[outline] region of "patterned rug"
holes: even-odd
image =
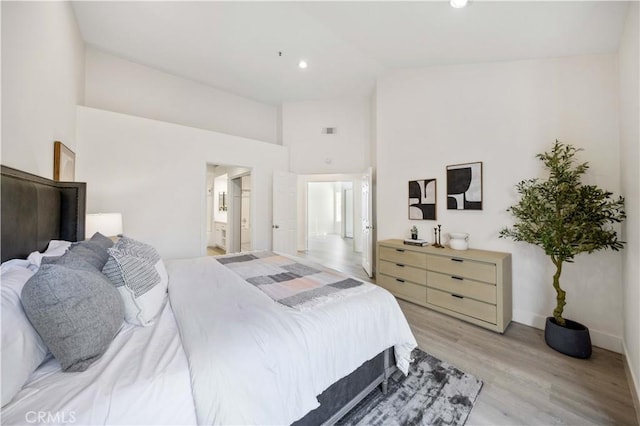
[[[464,425],[483,384],[481,380],[454,367],[416,348],[412,355],[414,359],[407,377],[398,371],[390,378],[387,395],[383,395],[379,387],[339,421],[337,425],[385,425]]]

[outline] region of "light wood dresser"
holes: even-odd
[[[377,271],[376,282],[397,297],[450,315],[500,333],[504,332],[512,318],[511,261],[511,254],[473,249],[463,250],[453,250],[449,248],[420,247],[403,244],[402,240],[385,240],[378,243]]]

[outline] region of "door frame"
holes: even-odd
[[[368,197],[365,197],[365,191],[361,191],[362,199],[361,207],[362,211],[362,220],[361,227],[363,234],[362,266],[369,277],[373,277],[375,273],[375,260],[376,226],[376,222],[374,214],[375,210],[374,187],[374,176],[373,168],[369,167],[362,175],[363,189],[366,185]]]
[[[234,220],[234,211],[240,207],[238,206],[234,208],[234,195],[232,188],[234,179],[253,174],[253,168],[248,166],[206,162],[205,165],[205,174],[202,206],[201,210],[202,214],[201,247],[203,257],[207,254],[207,249],[208,241],[207,236],[208,222],[207,205],[208,199],[207,188],[208,190],[207,181],[210,166],[226,168],[225,172],[228,176],[226,193],[228,198],[227,223],[227,253],[233,253],[233,246],[236,234],[239,236],[239,229],[234,232],[235,222],[240,226],[240,221]],[[256,203],[254,199],[255,191],[251,191],[250,200],[251,241],[254,242],[256,237],[255,232]],[[216,196],[215,191],[217,190],[214,184],[214,197]],[[241,198],[241,186],[239,194]],[[240,246],[238,244],[238,251]]]
[[[228,253],[236,253],[242,251],[241,233],[242,205],[242,178],[246,176],[251,176],[251,170],[241,172],[232,176],[229,175],[228,185],[229,203],[227,232],[228,244]],[[253,191],[249,194],[250,211],[250,215],[249,219],[250,223],[252,246],[254,241],[253,204]]]

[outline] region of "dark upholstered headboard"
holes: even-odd
[[[34,251],[44,251],[51,239],[74,241],[84,240],[86,204],[86,184],[77,182],[58,182],[5,166],[1,166],[1,257],[2,261],[14,258],[24,258]]]

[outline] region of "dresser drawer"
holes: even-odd
[[[392,263],[387,261],[381,260],[379,266],[379,272],[393,277],[397,277],[402,279],[426,286],[427,280],[426,270],[404,265],[400,263]]]
[[[495,305],[482,302],[465,297],[457,297],[449,293],[434,289],[427,288],[427,303],[451,310],[495,325],[497,321],[497,313]]]
[[[496,283],[496,268],[495,264],[463,259],[455,257],[451,257],[428,255],[427,260],[428,269],[432,271],[439,272],[444,274],[467,278],[494,284]]]
[[[381,274],[378,274],[376,282],[380,285],[393,293],[409,300],[424,304],[426,304],[427,296],[426,287],[414,284],[408,281],[402,282],[401,279],[396,278]]]
[[[496,285],[489,284],[455,276],[447,275],[435,272],[427,271],[427,286],[433,288],[489,303],[496,305]]]
[[[392,262],[424,268],[427,266],[427,254],[410,251],[403,249],[383,246],[379,246],[379,258]]]

